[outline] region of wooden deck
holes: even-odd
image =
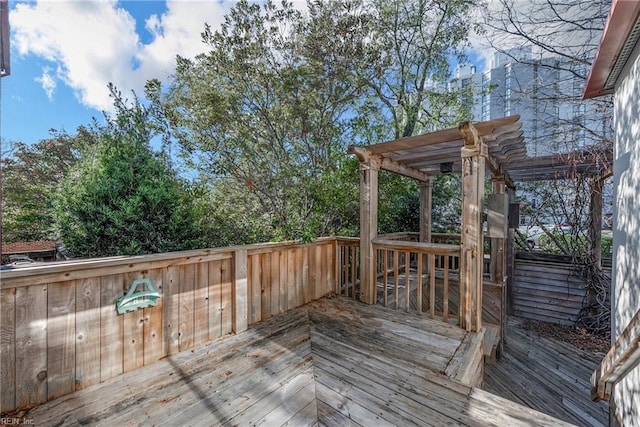
[[[294,426],[313,425],[564,425],[558,420],[461,382],[478,378],[468,369],[475,364],[479,334],[469,334],[454,326],[422,316],[376,306],[369,306],[343,298],[325,298],[269,319],[240,334],[165,358],[160,361],[46,403],[24,415],[38,426],[91,425],[290,425]]]
[[[488,391],[566,421],[580,425],[602,426],[608,424],[608,404],[604,402],[592,402],[590,395],[590,376],[598,365],[601,357],[580,350],[568,344],[554,340],[538,337],[520,327],[521,319],[510,317],[507,332],[507,340],[504,353],[495,366],[487,366],[486,371],[484,388]]]

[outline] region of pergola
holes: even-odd
[[[462,210],[460,248],[460,326],[470,331],[479,330],[482,325],[483,247],[483,216],[485,172],[491,173],[492,192],[487,199],[487,211],[488,235],[491,239],[491,282],[503,286],[513,264],[507,259],[513,240],[513,231],[508,229],[509,203],[515,200],[515,181],[562,179],[574,177],[577,173],[598,176],[611,173],[606,171],[610,164],[587,151],[578,155],[559,155],[531,158],[527,155],[518,115],[477,123],[464,122],[458,127],[366,146],[351,146],[348,150],[360,160],[360,270],[361,300],[372,305],[376,300],[376,275],[373,242],[377,237],[378,171],[382,169],[413,178],[420,182],[420,242],[431,246],[431,236],[432,181],[439,173],[462,173]],[[593,235],[598,241],[598,256],[602,201],[601,191],[592,190],[592,211],[595,221]]]

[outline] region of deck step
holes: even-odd
[[[497,349],[499,345],[500,341],[499,327],[497,326],[484,324],[483,328],[485,329],[484,342],[483,341],[484,349],[484,359],[486,364],[491,365],[495,365],[497,357]]]

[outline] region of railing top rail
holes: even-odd
[[[0,271],[1,280],[0,289],[6,289],[55,282],[80,279],[160,268],[169,266],[211,261],[231,258],[234,252],[240,250],[246,250],[249,255],[264,252],[275,251],[291,247],[307,245],[296,241],[286,241],[203,249],[142,255],[132,256],[121,256],[73,260],[40,264]],[[311,244],[319,244],[330,243],[336,239],[333,237],[322,237]]]
[[[460,255],[460,246],[458,245],[429,243],[421,242],[412,242],[391,240],[376,238],[372,240],[375,249],[385,249],[406,250],[414,252],[441,255]]]
[[[628,325],[616,341],[602,361],[600,365],[594,372],[591,377],[591,398],[596,401],[608,399],[612,385],[621,379],[632,369],[640,363],[640,310],[638,310]]]

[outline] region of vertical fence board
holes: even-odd
[[[155,307],[148,307],[143,309],[144,325],[144,350],[143,361],[145,366],[154,362],[165,356],[163,352],[163,312],[164,298],[159,298]],[[163,269],[154,269],[149,271],[148,277],[158,292],[164,295]]]
[[[180,305],[179,284],[180,270],[178,266],[170,266],[164,271],[163,282],[163,340],[165,344],[163,354],[168,355],[172,355],[178,353],[179,349],[179,309]]]
[[[101,281],[99,277],[76,280],[76,331],[75,350],[76,354],[75,381],[75,389],[79,390],[100,382],[100,358],[101,338],[100,321],[100,309]]]
[[[288,253],[291,251],[287,249],[280,252],[279,275],[279,288],[280,292],[279,299],[279,313],[282,313],[287,310],[288,302],[288,269],[287,265]]]
[[[394,308],[397,309],[399,308],[399,255],[400,255],[398,251],[394,250],[392,253],[393,259],[393,283],[394,289],[393,287],[394,297]]]
[[[296,302],[296,290],[297,284],[295,272],[297,270],[296,257],[297,250],[294,248],[287,251],[287,286],[288,290],[287,299],[287,304],[286,309],[292,309],[298,306]]]
[[[221,305],[222,291],[222,268],[221,261],[213,261],[208,263],[209,305],[208,309],[209,311],[209,339],[212,340],[222,336],[222,309]]]
[[[14,409],[15,405],[16,362],[15,358],[16,354],[15,341],[16,336],[15,323],[15,304],[16,288],[0,291],[0,350],[1,354],[0,373],[0,412],[5,412]]]
[[[430,294],[429,298],[430,302],[430,314],[433,318],[435,315],[436,284],[435,263],[435,255],[428,255],[429,265],[429,271],[434,272],[430,276]]]
[[[16,354],[20,356],[16,358],[16,385],[15,389],[16,397],[16,407],[29,406],[47,401],[47,308],[47,285],[38,285],[16,289],[15,304]]]
[[[295,263],[296,267],[295,272],[295,305],[298,306],[302,305],[304,302],[303,273],[303,249],[299,247],[295,249]]]
[[[405,297],[406,301],[405,306],[405,310],[408,312],[410,309],[410,291],[411,287],[410,278],[410,252],[405,250],[405,268],[404,266],[405,272]]]
[[[209,338],[209,300],[208,263],[201,262],[195,265],[195,280],[194,303],[194,337],[193,344],[196,346],[207,342]]]
[[[271,257],[269,253],[260,254],[261,272],[261,316],[260,320],[266,320],[271,317],[271,270],[270,265]]]
[[[233,299],[232,295],[233,291],[232,275],[233,267],[232,259],[225,259],[221,261],[221,320],[221,334],[224,335],[232,333],[233,313]]]
[[[450,259],[449,255],[444,255],[444,267],[443,290],[443,316],[445,321],[447,321],[449,317],[449,267]]]
[[[251,310],[250,324],[258,323],[262,317],[262,277],[261,260],[259,255],[252,255],[248,257],[250,259],[251,275],[250,285],[251,293]]]
[[[48,288],[47,339],[47,394],[49,400],[75,391],[75,358],[76,292],[76,281],[66,281],[49,284]]]
[[[121,274],[104,276],[103,275],[100,290],[101,307],[100,320],[100,325],[101,333],[100,340],[101,346],[100,381],[104,381],[117,375],[123,372],[123,317],[118,315],[116,308],[116,300],[124,295],[123,278]]]
[[[417,294],[416,303],[418,313],[422,313],[423,284],[422,278],[423,270],[423,254],[418,252],[417,257],[417,266],[416,289],[416,296]],[[431,270],[431,275],[435,275],[435,271]]]
[[[123,366],[124,372],[128,372],[143,366],[144,364],[144,314],[143,310],[138,309],[128,312],[122,315],[123,319]],[[125,274],[125,293],[127,293],[135,280],[143,278],[143,274],[139,272]]]
[[[314,299],[318,299],[322,296],[324,284],[323,283],[322,258],[322,245],[315,244],[312,247],[314,251],[314,282]]]
[[[279,263],[281,252],[275,251],[270,254],[270,282],[271,298],[270,296],[271,315],[273,316],[277,315],[279,311],[280,290]]]
[[[179,286],[180,290],[179,329],[179,351],[184,351],[193,347],[194,319],[194,293],[195,267],[194,263],[180,266],[180,281]]]

